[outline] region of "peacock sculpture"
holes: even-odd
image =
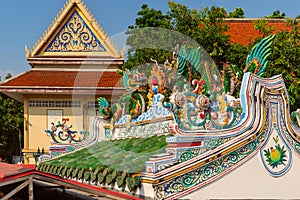
[[[267,68],[269,62],[269,58],[272,53],[272,45],[276,35],[271,35],[265,38],[264,38],[252,48],[252,49],[246,60],[246,64],[243,71],[239,70],[239,69],[236,65],[232,64],[224,64],[223,68],[223,72],[224,90],[227,93],[233,94],[234,90],[237,86],[240,86],[244,73],[249,72],[250,72],[258,76],[263,76]]]
[[[190,74],[189,78],[193,78],[191,75],[197,72],[200,72],[201,78],[205,83],[205,88],[208,93],[216,91],[220,92],[221,90],[226,93],[233,94],[235,88],[240,85],[243,77],[244,73],[250,72],[258,76],[262,76],[266,70],[268,65],[270,55],[272,54],[272,45],[276,35],[271,35],[265,38],[264,38],[253,47],[251,51],[246,60],[244,70],[238,70],[241,68],[233,64],[223,64],[222,83],[218,79],[220,75],[215,65],[212,60],[207,58],[207,54],[205,54],[201,48],[194,48],[188,51],[185,46],[181,47],[178,53],[178,67],[177,75]]]

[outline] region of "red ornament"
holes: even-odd
[[[157,77],[153,77],[152,81],[152,85],[155,86],[157,86],[158,85],[158,81]]]
[[[199,116],[201,119],[204,119],[205,115],[205,113],[200,113]]]

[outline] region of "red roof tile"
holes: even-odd
[[[0,182],[5,178],[10,176],[14,176],[22,174],[23,174],[26,172],[35,170],[31,167],[28,167],[20,165],[14,165],[0,162]]]
[[[229,25],[229,29],[227,32],[228,35],[230,35],[230,41],[233,43],[237,43],[241,44],[246,45],[253,42],[257,37],[262,35],[254,28],[254,22],[258,20],[259,19],[228,19],[224,22]],[[267,26],[271,26],[275,28],[274,29],[273,34],[283,30],[290,30],[290,28],[286,26],[286,20],[281,20],[283,19],[277,20],[272,19],[267,21]]]
[[[10,87],[8,86],[15,87],[65,87],[71,88],[78,87],[105,88],[122,87],[122,82],[121,78],[122,76],[113,72],[86,71],[61,71],[31,70],[19,76],[14,77],[0,85],[1,88],[3,86]]]

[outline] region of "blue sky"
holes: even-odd
[[[1,3],[1,9],[0,16],[2,23],[0,34],[0,76],[3,78],[8,72],[15,75],[31,68],[27,63],[24,48],[25,44],[31,49],[42,34],[48,27],[61,8],[65,5],[66,0],[25,0],[11,1],[3,0]],[[84,2],[106,32],[111,36],[115,35],[126,30],[129,25],[133,25],[137,16],[136,14],[140,9],[142,4],[147,4],[152,8],[159,9],[165,12],[168,10],[167,1],[163,0],[84,0]],[[228,13],[238,7],[244,8],[246,17],[251,18],[258,18],[272,13],[273,11],[278,10],[285,12],[287,16],[294,17],[300,14],[300,0],[177,0],[175,1],[186,5],[190,8],[198,9],[200,8],[209,7],[213,5],[226,8]]]

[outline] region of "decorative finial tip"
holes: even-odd
[[[25,45],[26,58],[27,58],[31,57],[31,53],[26,44]]]

